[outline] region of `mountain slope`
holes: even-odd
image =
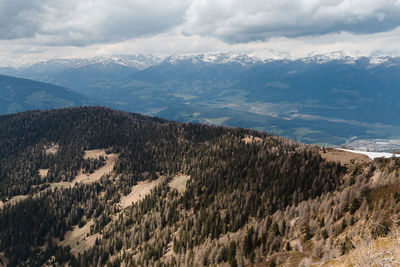
[[[4,206],[0,215],[0,249],[10,263],[45,261],[52,255],[66,255],[64,259],[57,257],[57,261],[78,261],[64,244],[63,240],[76,249],[76,243],[70,243],[70,234],[88,223],[88,237],[102,239],[107,242],[119,237],[124,232],[131,237],[116,242],[124,246],[142,249],[150,245],[152,249],[145,249],[145,254],[157,262],[168,249],[168,243],[175,238],[180,245],[179,251],[188,245],[186,235],[173,234],[181,225],[187,225],[187,233],[195,233],[197,240],[190,246],[198,246],[229,232],[236,232],[254,217],[261,218],[292,203],[317,196],[338,186],[342,169],[335,163],[326,165],[315,149],[297,144],[291,141],[248,130],[178,123],[100,108],[79,108],[51,111],[36,111],[0,117],[1,137],[1,175],[0,192]],[[139,185],[144,186],[152,181],[157,181],[151,193],[152,197],[147,196],[135,205],[124,204],[123,199],[133,194]],[[101,161],[109,162],[108,155],[115,155],[116,160],[111,171],[98,178],[91,177],[90,168],[94,174],[102,167]],[[103,245],[93,247],[87,243],[84,250],[88,253],[80,264],[90,266]],[[168,183],[179,174],[184,174],[190,179],[180,194]],[[104,150],[102,158],[93,158],[94,150]],[[108,258],[102,256],[101,264],[105,264],[114,252],[107,250]],[[143,235],[136,245],[132,230]],[[209,225],[211,217],[216,224],[204,229],[195,225]],[[88,182],[80,178],[85,169],[89,178]],[[122,223],[123,229],[114,228],[113,223]],[[31,196],[19,202],[15,200],[27,194]],[[31,218],[29,224],[19,222],[27,217]],[[250,135],[258,141],[246,143]],[[31,249],[43,245],[44,250]],[[118,231],[110,234],[103,235],[106,231]],[[59,240],[47,246],[49,240]],[[123,247],[117,245],[115,253]],[[181,217],[180,213],[193,215]],[[156,215],[156,220],[149,220]],[[86,240],[78,239],[85,244]]]
[[[62,87],[30,80],[17,78],[8,76],[0,75],[0,87],[2,93],[0,97],[0,114],[13,113],[21,111],[36,109],[51,109],[63,107],[67,107],[88,105],[94,103],[86,97],[72,90]]]
[[[97,107],[84,107],[49,111],[36,111],[0,116],[0,218],[0,263],[15,266],[69,265],[74,266],[158,266],[198,266],[219,264],[223,266],[246,266],[254,263],[258,266],[301,266],[312,264],[319,266],[343,259],[357,265],[355,255],[379,238],[398,242],[394,233],[397,228],[394,215],[400,208],[400,161],[396,158],[371,160],[353,153],[299,144],[287,139],[250,130],[191,124],[185,124]]]

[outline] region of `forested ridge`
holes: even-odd
[[[235,266],[263,260],[267,256],[288,247],[284,241],[289,230],[289,221],[277,219],[276,214],[298,207],[309,201],[327,196],[349,185],[343,177],[350,171],[339,163],[324,160],[318,147],[302,145],[287,139],[251,130],[192,124],[185,124],[97,107],[84,107],[46,111],[33,111],[0,117],[0,196],[4,206],[0,210],[0,252],[4,253],[0,260],[10,266],[40,266],[44,264],[67,264],[73,266],[162,266],[203,265],[223,263]],[[69,187],[58,187],[53,185],[72,182],[79,173],[91,173],[105,165],[105,158],[94,159],[85,157],[85,150],[102,149],[108,154],[118,155],[112,172],[91,183],[76,183]],[[84,238],[93,238],[94,244],[76,253],[63,243],[67,231],[91,228]],[[142,200],[126,207],[121,207],[121,200],[131,193],[132,187],[143,181],[161,181]],[[190,177],[183,192],[179,192],[169,183],[179,173]],[[314,237],[314,228],[303,225],[301,230],[309,240]],[[57,145],[55,153],[48,153],[47,148]],[[20,201],[10,201],[21,195],[29,195]],[[263,228],[253,228],[254,223],[263,223]],[[363,182],[355,177],[352,185]],[[45,175],[41,174],[42,169],[49,170]],[[243,238],[238,234],[247,233]],[[354,177],[362,173],[355,172]]]

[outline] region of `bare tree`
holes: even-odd
[[[355,266],[382,266],[387,267],[396,266],[400,266],[400,237],[397,226],[400,221],[391,217],[393,224],[392,230],[388,237],[384,238],[379,236],[377,233],[377,229],[384,227],[383,222],[383,216],[375,214],[375,208],[374,211],[366,222],[365,232],[357,238],[352,239],[353,244],[357,249],[352,252],[352,256],[355,262]]]

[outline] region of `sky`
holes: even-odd
[[[400,31],[400,0],[199,0],[15,0],[0,0],[0,65],[15,65],[55,58],[70,58],[122,54],[146,54],[160,56],[175,54],[192,54],[230,52],[239,52],[259,56],[263,58],[295,58],[335,51],[343,51],[349,56],[380,55],[399,55]]]

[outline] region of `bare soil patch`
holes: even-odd
[[[328,161],[340,162],[343,165],[350,165],[368,163],[373,161],[368,157],[368,156],[360,154],[353,153],[332,148],[326,148],[325,151],[322,149],[320,150],[320,154],[322,158]]]

